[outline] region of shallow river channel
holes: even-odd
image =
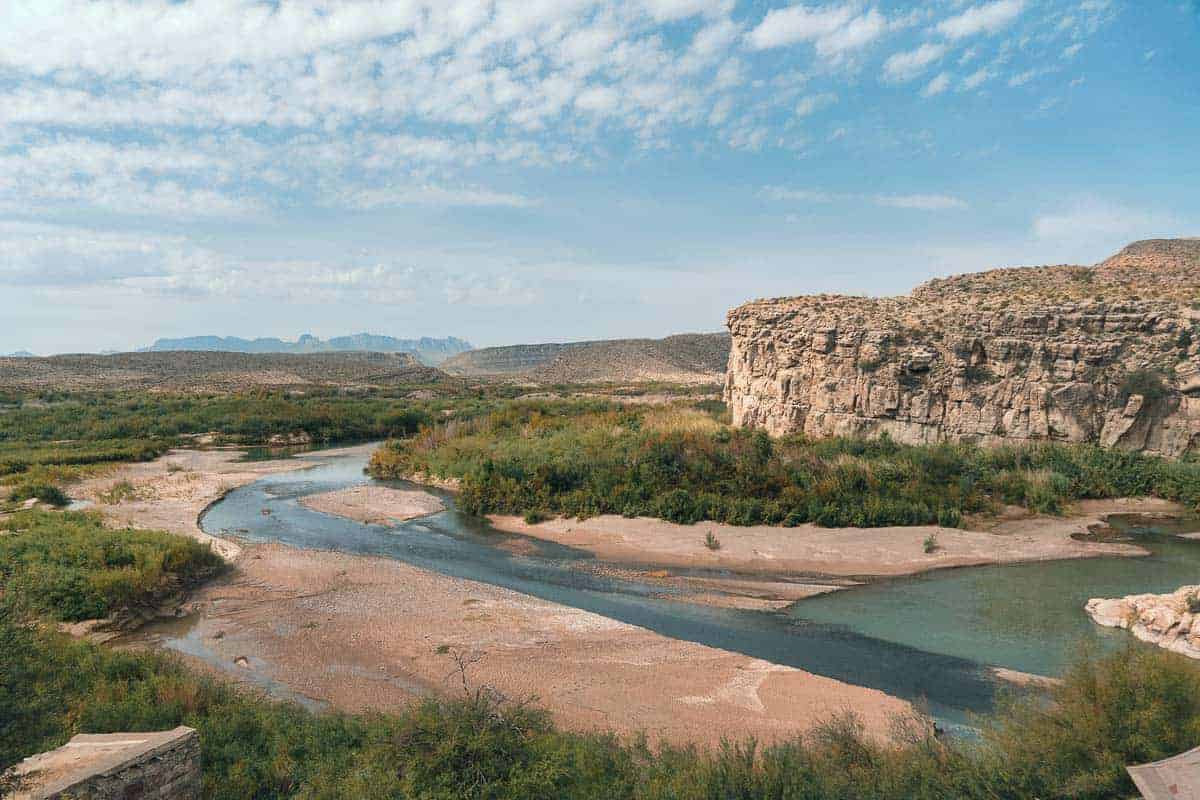
[[[366,524],[309,510],[297,502],[303,496],[373,482],[364,472],[365,454],[304,454],[311,468],[271,475],[230,493],[206,512],[200,523],[208,533],[262,542],[387,557],[444,574],[500,586],[650,629],[664,635],[731,650],[924,703],[941,724],[953,727],[990,708],[1000,687],[990,666],[1054,676],[1084,644],[1103,649],[1124,646],[1131,638],[1128,633],[1096,627],[1082,611],[1088,597],[1171,591],[1183,584],[1200,582],[1200,541],[1181,540],[1172,533],[1200,529],[1200,523],[1148,528],[1117,519],[1113,525],[1154,553],[1148,558],[1103,558],[1009,566],[944,570],[909,579],[883,581],[798,602],[784,611],[753,611],[711,607],[664,597],[664,587],[578,569],[588,553],[534,540],[518,554],[497,545],[514,537],[455,509],[452,497],[439,492],[449,508],[444,512],[391,527]]]

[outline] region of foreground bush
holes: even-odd
[[[124,608],[154,605],[166,595],[196,584],[221,568],[223,562],[209,547],[191,539],[163,532],[131,529],[115,530],[104,527],[98,515],[83,513],[55,513],[33,510],[0,519],[0,591],[12,601],[16,601],[57,621],[75,621],[105,617]]]
[[[1085,445],[1044,444],[988,448],[967,444],[903,446],[885,437],[871,440],[841,438],[812,441],[797,436],[773,440],[760,431],[731,429],[719,420],[720,410],[683,407],[636,409],[591,402],[511,403],[488,415],[423,428],[416,437],[390,442],[374,454],[370,469],[376,477],[393,478],[424,474],[461,480],[460,506],[471,513],[554,513],[580,517],[606,513],[656,517],[682,523],[710,520],[738,525],[815,523],[826,526],[961,525],[965,514],[993,511],[1003,504],[1017,504],[1036,512],[1056,513],[1076,499],[1153,495],[1200,507],[1200,464],[1171,462],[1143,455]]]
[[[983,723],[979,742],[943,741],[914,726],[898,746],[884,747],[866,740],[852,717],[835,718],[806,737],[768,747],[731,743],[712,752],[676,747],[652,748],[644,741],[622,742],[609,735],[559,732],[543,711],[476,692],[458,699],[426,701],[396,715],[313,714],[291,704],[270,701],[191,671],[166,655],[106,650],[17,623],[15,612],[0,613],[0,770],[23,756],[59,745],[75,733],[165,729],[182,723],[200,730],[206,795],[219,800],[250,798],[411,798],[631,800],[737,798],[748,800],[1023,800],[1027,798],[1097,800],[1134,795],[1123,766],[1166,757],[1200,743],[1200,671],[1181,657],[1147,648],[1132,649],[1098,661],[1083,660],[1052,695],[1011,703]]]

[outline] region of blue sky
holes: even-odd
[[[211,0],[7,0],[0,16],[0,353],[25,348],[41,353],[131,348],[165,335],[286,336],[370,331],[398,336],[458,335],[481,345],[719,330],[727,309],[753,297],[821,292],[895,295],[932,276],[1013,264],[1092,263],[1138,237],[1200,235],[1200,6],[1191,0],[969,0],[791,3],[774,0],[361,0],[354,2]]]

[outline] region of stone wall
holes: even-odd
[[[726,320],[733,339],[725,391],[735,425],[765,428],[770,434],[802,433],[812,436],[887,434],[906,443],[964,440],[987,442],[1052,440],[1096,443],[1178,457],[1200,449],[1200,314],[1188,297],[1200,300],[1200,241],[1183,249],[1196,257],[1190,262],[1171,261],[1145,300],[1129,285],[1118,291],[1100,268],[1058,267],[998,271],[933,282],[902,298],[820,296],[759,300],[732,310]],[[1138,262],[1140,280],[1145,280],[1146,259]]]
[[[149,733],[126,733],[77,736],[61,748],[26,759],[14,770],[21,781],[13,800],[182,800],[200,800],[202,787],[200,742],[196,731],[185,726],[170,731]]]

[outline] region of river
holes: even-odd
[[[1155,552],[1149,559],[1109,558],[937,571],[917,578],[880,582],[803,601],[781,612],[716,608],[664,597],[664,587],[578,569],[588,553],[534,539],[519,554],[497,545],[513,538],[454,508],[452,497],[440,492],[448,510],[393,527],[370,525],[309,510],[297,501],[304,496],[374,482],[364,474],[366,455],[305,453],[310,468],[274,474],[232,492],[205,513],[200,524],[208,534],[392,558],[439,573],[495,585],[586,610],[670,636],[753,656],[923,703],[940,723],[952,728],[967,723],[971,713],[990,710],[999,685],[990,666],[1054,676],[1083,644],[1109,649],[1129,642],[1128,633],[1095,627],[1081,609],[1087,597],[1171,590],[1200,577],[1200,543],[1171,537],[1168,531],[1127,526],[1127,533]]]

